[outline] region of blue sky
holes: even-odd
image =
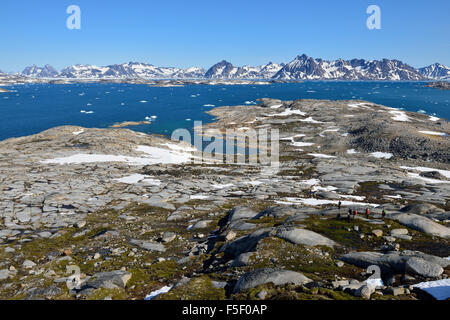
[[[308,1],[304,0],[182,0],[111,1],[101,0],[26,0],[2,0],[0,15],[1,40],[0,51],[0,71],[21,71],[25,66],[50,64],[59,69],[72,64],[89,64],[104,65],[134,61],[150,63],[159,66],[174,66],[178,67],[199,66],[207,68],[224,58],[236,65],[257,65],[272,62],[290,62],[298,53],[328,59],[345,58],[363,58],[368,59],[397,58],[415,67],[421,67],[436,62],[450,65],[450,0],[370,0],[347,0],[343,1],[327,0]],[[366,26],[366,9],[373,3],[381,8],[382,30],[368,30]],[[66,8],[73,3],[81,8],[81,30],[70,30],[66,28]]]

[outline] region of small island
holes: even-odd
[[[426,85],[426,87],[431,87],[443,90],[450,90],[450,82],[446,81],[440,81],[438,82],[431,82]]]

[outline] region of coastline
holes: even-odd
[[[450,256],[450,194],[449,137],[419,132],[450,133],[450,125],[446,120],[432,121],[428,115],[398,110],[364,101],[297,100],[293,101],[261,99],[258,105],[219,107],[210,111],[217,119],[205,127],[219,132],[228,128],[278,129],[280,133],[279,167],[217,163],[206,157],[199,161],[201,154],[190,145],[122,128],[101,129],[66,126],[53,128],[31,136],[0,141],[0,179],[7,182],[0,197],[2,216],[0,232],[0,258],[8,265],[16,265],[15,269],[4,271],[6,282],[0,284],[0,297],[42,297],[43,293],[33,289],[44,276],[48,279],[44,294],[49,299],[123,298],[143,299],[153,291],[168,287],[157,299],[201,298],[206,299],[249,299],[263,289],[269,297],[283,292],[297,298],[319,299],[324,296],[329,298],[364,299],[357,291],[366,285],[361,266],[369,259],[396,261],[403,268],[408,261],[433,265],[434,273],[417,268],[409,272],[408,286],[442,277],[450,267],[444,258]],[[371,298],[416,299],[421,296],[417,290],[406,291],[394,266],[387,265],[398,281],[371,289]],[[264,281],[280,273],[321,283],[317,293],[298,286],[283,285],[277,289]],[[64,272],[58,266],[68,260],[81,267],[83,285],[80,290],[66,290]],[[236,286],[237,281],[251,275],[262,279],[260,284],[249,283],[247,289]],[[348,221],[345,217],[348,208],[357,209],[360,214]],[[341,213],[335,205],[339,200],[344,207]],[[370,207],[370,219],[365,218],[363,212]],[[107,286],[108,280],[118,284],[112,289]],[[385,219],[381,219],[382,209],[387,212]],[[222,283],[216,289],[210,283]]]

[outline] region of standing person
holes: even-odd
[[[383,208],[382,212],[381,216],[382,214],[382,219],[384,219],[386,214],[385,210]]]
[[[350,218],[352,214],[352,211],[350,207],[348,210],[347,216],[347,220],[350,221]]]
[[[339,219],[341,216],[341,201],[339,201],[338,204],[338,213],[337,218]]]
[[[366,218],[369,219],[370,212],[369,208],[366,208],[365,211]]]
[[[353,218],[355,219],[358,213],[356,208],[353,212]]]

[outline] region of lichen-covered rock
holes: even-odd
[[[236,293],[237,292],[255,287],[259,285],[269,283],[273,283],[276,285],[280,285],[288,283],[292,283],[298,285],[308,283],[313,281],[300,273],[288,270],[278,269],[266,268],[252,271],[245,273],[238,281],[235,286],[233,291]]]
[[[300,244],[310,246],[324,246],[333,247],[337,244],[335,242],[315,232],[309,230],[297,228],[281,228],[277,230],[276,236],[282,239],[286,240],[295,244]]]

